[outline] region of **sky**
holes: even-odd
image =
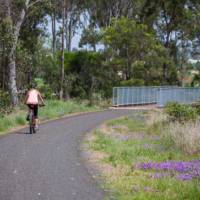
[[[72,50],[75,49],[79,49],[77,50],[83,49],[83,48],[79,48],[79,44],[81,37],[81,33],[82,35],[83,28],[79,28],[76,32],[77,32],[73,38],[72,39],[72,44],[71,48]],[[52,36],[51,33],[52,35],[52,29],[51,20],[50,18],[46,19],[48,20],[48,25],[47,30],[49,35]],[[103,45],[99,44],[96,47],[97,51],[100,50],[101,50],[105,47]],[[62,25],[58,23],[56,25],[56,29],[59,30],[59,27]],[[84,49],[91,50],[92,50],[88,45],[86,47],[85,45]],[[87,27],[87,22],[85,22],[86,24]]]

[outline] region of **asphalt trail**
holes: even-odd
[[[29,135],[25,133],[29,130],[25,129],[9,135],[0,139],[0,200],[103,200],[105,195],[96,182],[89,174],[82,162],[80,156],[79,147],[83,137],[86,132],[94,128],[106,120],[119,117],[128,114],[133,111],[123,110],[112,110],[73,117],[59,120],[44,124],[40,126],[40,131],[35,135]]]

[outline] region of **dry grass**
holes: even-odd
[[[167,120],[167,118],[166,114],[165,114],[161,111],[153,111],[149,112],[147,116],[147,120],[146,122],[149,127],[153,125]]]
[[[157,135],[161,135],[163,131],[163,128],[164,130],[166,125],[167,120],[167,116],[161,111],[152,111],[148,113],[147,117],[146,124],[148,128],[147,132],[150,134]]]
[[[174,145],[180,149],[185,153],[192,155],[200,152],[200,119],[195,122],[185,122],[187,123],[173,122],[169,123],[168,119],[166,114],[165,114],[161,111],[153,111],[148,113],[147,118],[147,124],[149,128],[147,133],[159,134],[164,136],[165,137],[169,138],[173,141],[173,145]]]
[[[176,122],[169,125],[168,133],[175,144],[178,147],[186,153],[190,154],[199,153],[200,151],[200,122],[199,120],[194,123],[195,122],[190,122],[183,124]]]

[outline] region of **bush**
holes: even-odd
[[[145,84],[144,80],[142,79],[129,79],[131,80],[127,80],[121,81],[120,85],[123,86],[144,86]]]
[[[52,98],[52,94],[53,94],[52,90],[49,85],[45,83],[43,79],[39,78],[35,78],[35,80],[34,80],[37,85],[37,87],[42,94],[45,98],[50,99]]]
[[[0,117],[1,117],[10,112],[11,110],[11,106],[9,94],[10,93],[0,90]]]
[[[197,114],[200,115],[200,102],[198,102],[192,105],[196,110]]]
[[[192,121],[196,120],[198,115],[197,114],[197,110],[191,106],[189,105],[185,105],[174,102],[170,102],[172,103],[168,103],[165,108],[165,111],[168,116],[171,122],[172,121],[176,121],[183,122]]]

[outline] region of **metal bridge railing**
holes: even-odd
[[[158,97],[157,104],[159,107],[163,107],[164,106],[169,102],[177,102],[185,104],[191,104],[196,102],[200,100],[200,88],[190,88],[184,87],[186,88],[181,87],[177,87],[175,88],[160,88],[158,91]]]
[[[156,87],[115,87],[117,88],[113,88],[113,105],[116,106],[130,105],[147,104],[155,104],[157,101],[157,90],[160,88]]]
[[[191,104],[200,100],[200,88],[186,88],[174,86],[165,86],[163,87],[117,87],[113,88],[113,106],[119,106],[136,105],[153,104],[157,104],[158,107],[162,107],[166,105],[168,102],[175,101],[181,103]]]

